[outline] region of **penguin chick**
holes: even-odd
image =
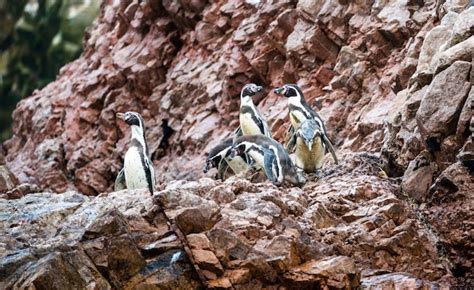
[[[233,173],[234,174],[238,174],[241,172],[245,171],[249,168],[246,161],[245,155],[241,155],[233,157],[234,158],[230,157],[230,151],[232,147],[233,142],[232,138],[229,138],[220,143],[216,146],[210,150],[203,172],[206,173],[212,168],[217,168],[218,174],[218,179],[224,180],[228,171],[229,166]]]
[[[148,188],[153,195],[155,184],[155,176],[154,169],[149,156],[148,146],[146,142],[144,122],[140,114],[133,112],[127,112],[125,113],[117,113],[116,117],[125,121],[131,128],[132,132],[130,145],[125,155],[124,160],[123,175],[125,179],[126,189],[133,189]],[[120,178],[123,178],[121,172],[117,177],[116,184],[120,185]]]
[[[270,137],[272,137],[271,131],[267,123],[258,110],[252,101],[252,97],[263,90],[263,88],[252,83],[244,86],[241,92],[241,104],[239,117],[241,134],[238,133],[239,129],[237,131],[236,136],[244,135],[248,135],[261,134]]]
[[[273,139],[263,135],[248,135],[239,137],[235,141],[231,152],[231,156],[247,153],[255,162],[255,167],[263,168],[268,179],[276,185],[281,185],[286,181],[297,186],[302,186],[306,181],[303,176],[299,175],[290,157],[282,145]]]
[[[302,169],[307,173],[314,173],[322,167],[324,156],[327,150],[331,153],[336,163],[337,163],[337,158],[332,145],[327,138],[323,130],[314,119],[306,119],[300,126],[296,132],[296,148],[295,152],[296,158],[296,166]]]
[[[327,149],[330,150],[333,156],[337,165],[338,161],[334,153],[333,155],[334,150],[331,142],[327,135],[327,132],[322,119],[307,103],[301,90],[296,84],[286,84],[282,87],[274,90],[276,94],[282,95],[288,99],[289,114],[291,125],[288,130],[285,142],[286,147],[290,153],[294,152],[296,148],[296,132],[304,121],[311,119],[317,123],[317,126],[321,132],[323,137],[323,143],[317,143],[320,147],[324,142],[331,145],[326,145]],[[316,150],[322,150],[321,148]]]

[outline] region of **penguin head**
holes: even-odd
[[[288,98],[295,97],[296,97],[299,99],[304,99],[303,93],[302,92],[300,88],[295,84],[285,84],[284,86],[280,87],[274,89],[274,93],[281,95]]]
[[[241,143],[233,144],[235,145],[231,148],[229,156],[230,158],[234,158],[236,156],[244,154],[247,150],[247,142],[243,142]]]
[[[219,165],[230,153],[230,149],[232,146],[232,137],[221,142],[210,150],[205,165],[202,172],[206,173],[212,168],[219,167]]]
[[[218,166],[222,159],[221,156],[217,155],[219,156],[214,156],[213,158],[209,159],[207,159],[205,165],[203,169],[203,173],[207,173],[211,168],[219,167]]]
[[[252,97],[263,90],[263,86],[259,86],[253,83],[252,83],[245,85],[242,89],[241,94],[241,98],[248,97]]]
[[[122,113],[118,112],[120,113],[116,113],[116,117],[123,120],[129,125],[131,126],[132,132],[132,139],[138,139],[143,144],[141,145],[147,146],[145,140],[145,129],[144,122],[140,114],[135,112],[130,112]]]
[[[125,121],[128,125],[133,126],[137,126],[143,128],[144,128],[144,123],[142,118],[140,114],[135,112],[130,112],[122,113],[118,112],[120,113],[116,113],[116,117]]]

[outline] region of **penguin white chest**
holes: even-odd
[[[306,120],[306,116],[301,112],[296,110],[294,110],[289,114],[290,118],[290,121],[293,127],[296,130],[300,127],[301,123],[305,121]]]
[[[147,180],[145,172],[138,148],[134,147],[130,147],[127,152],[124,159],[124,167],[125,177],[127,189],[135,189],[146,188],[148,187]]]
[[[248,113],[243,113],[245,114],[240,114],[239,119],[241,128],[243,135],[263,134],[261,130],[257,124],[256,124],[252,118],[252,114]]]
[[[256,151],[257,150],[250,150],[248,153],[248,154],[255,162],[256,167],[259,168],[264,168],[264,157],[261,153]]]

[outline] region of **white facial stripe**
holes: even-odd
[[[283,176],[283,170],[280,159],[278,155],[277,148],[272,148],[270,149],[274,152],[278,167],[278,181],[280,182],[284,181],[282,180]]]
[[[252,100],[250,96],[243,96],[242,94],[241,99],[241,106],[246,105],[250,107],[254,107],[253,101]]]
[[[143,155],[145,159],[151,162],[148,158],[146,151],[146,145],[144,133],[144,124],[141,118],[137,113],[133,112],[127,112],[127,114],[129,114],[138,119],[139,123],[139,125],[133,125],[131,126],[132,132],[132,139],[137,139],[135,140],[139,141],[143,148]]]
[[[249,147],[255,144],[253,143],[251,143],[247,141],[245,141],[240,143],[242,144],[240,145],[244,145],[246,151],[248,148],[251,148]]]

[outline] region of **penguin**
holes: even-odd
[[[255,135],[245,135],[237,138],[231,150],[231,157],[236,155],[247,154],[253,159],[257,168],[263,168],[268,179],[275,185],[282,185],[285,181],[297,186],[301,186],[305,184],[306,181],[303,176],[299,175],[290,157],[282,145],[273,139],[264,135],[259,134]]]
[[[323,129],[314,119],[306,119],[300,126],[296,132],[295,161],[296,166],[308,173],[316,173],[322,166],[325,154],[327,149],[331,153],[335,161],[337,162],[337,157],[331,144],[325,136]]]
[[[232,158],[230,156],[230,151],[232,147],[233,143],[233,139],[229,138],[220,143],[216,146],[210,150],[206,162],[203,172],[206,173],[212,168],[217,168],[218,172],[217,178],[223,180],[226,178],[226,174],[230,168],[233,174],[238,174],[245,171],[249,169],[249,167],[247,163],[247,159],[245,155],[237,155]]]
[[[155,187],[155,175],[153,166],[149,156],[148,146],[146,142],[144,122],[140,114],[133,112],[127,112],[125,113],[117,113],[116,117],[125,121],[131,128],[132,132],[130,145],[125,155],[123,168],[117,177],[115,184],[116,189],[124,185],[123,180],[125,180],[126,189],[133,189],[148,188],[148,189],[152,195]]]
[[[316,142],[314,146],[324,147],[324,151],[329,150],[334,158],[336,164],[339,164],[331,142],[327,135],[326,129],[323,121],[319,115],[312,109],[306,101],[300,88],[294,84],[286,84],[282,87],[273,89],[275,93],[288,98],[288,104],[290,120],[291,125],[288,130],[285,142],[287,148],[290,153],[294,153],[297,141],[296,132],[304,121],[310,119],[314,120],[321,131],[321,138],[323,142]],[[315,152],[323,150],[322,148],[314,148]],[[322,162],[319,159],[318,162]]]
[[[240,124],[240,128],[237,130],[236,137],[243,135],[248,135],[261,134],[271,138],[272,134],[270,129],[267,123],[258,110],[252,101],[252,97],[263,90],[262,86],[258,86],[255,84],[251,83],[246,85],[242,88],[241,95],[241,102],[239,118]]]

